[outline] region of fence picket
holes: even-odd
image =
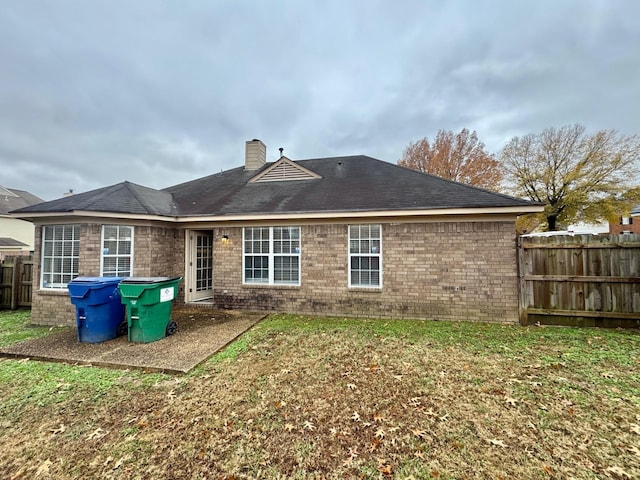
[[[521,237],[518,243],[520,306],[520,322],[525,325],[534,323],[572,325],[623,327],[640,327],[640,235],[619,235],[597,236]]]
[[[0,264],[0,309],[16,309],[20,307],[31,307],[32,282],[32,273],[33,259],[29,256],[6,256]]]

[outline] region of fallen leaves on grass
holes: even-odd
[[[488,442],[492,445],[503,448],[506,448],[506,444],[502,440],[498,439],[489,439]]]
[[[16,439],[5,437],[3,446],[12,454],[0,462],[0,471],[17,471],[30,461],[29,476],[34,476],[35,466],[52,457],[66,468],[84,467],[87,478],[356,478],[360,475],[406,478],[464,478],[474,471],[479,478],[584,478],[595,473],[616,480],[639,478],[637,440],[640,428],[628,386],[637,386],[632,367],[617,368],[613,361],[606,362],[606,371],[615,374],[619,400],[612,401],[610,383],[599,363],[590,362],[587,381],[579,361],[550,365],[547,356],[558,349],[552,339],[523,353],[516,342],[507,356],[492,352],[495,346],[489,335],[476,344],[487,348],[466,349],[463,344],[443,347],[426,334],[420,337],[376,336],[375,341],[358,330],[337,330],[331,334],[301,331],[270,332],[266,326],[256,328],[246,349],[232,360],[207,362],[192,377],[163,377],[152,387],[139,387],[132,402],[128,381],[92,402],[81,401],[92,395],[60,374],[64,384],[51,391],[64,391],[41,430],[28,427],[42,409],[27,409]],[[92,428],[71,436],[80,414],[92,420]],[[62,467],[57,463],[46,466],[51,477]],[[26,437],[38,450],[22,447]],[[42,442],[43,432],[51,432],[47,442]],[[531,334],[518,327],[517,336]],[[94,455],[99,461],[86,463]],[[598,466],[588,460],[598,458]]]
[[[88,440],[96,440],[105,437],[109,432],[101,428],[97,428],[97,429],[90,433],[86,438]]]
[[[393,472],[392,470],[392,466],[383,462],[378,464],[377,469],[380,473],[386,476],[391,476]]]
[[[38,468],[36,471],[35,476],[38,477],[42,475],[48,475],[50,468],[53,464],[54,463],[49,460],[51,459],[46,459]]]
[[[65,425],[61,423],[58,428],[52,429],[50,429],[50,433],[53,435],[57,435],[58,434],[63,433],[66,431],[66,427]]]
[[[616,466],[612,466],[605,469],[605,473],[606,475],[612,477],[627,480],[632,478],[630,474],[620,467]]]

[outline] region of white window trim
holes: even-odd
[[[100,251],[100,276],[104,276],[104,237],[105,227],[127,227],[131,228],[131,251],[129,255],[109,255],[118,258],[128,256],[130,257],[130,276],[134,276],[134,245],[135,227],[131,225],[124,225],[106,224],[102,226],[101,232]]]
[[[242,284],[249,286],[272,286],[297,287],[301,286],[302,273],[301,272],[301,260],[302,238],[301,228],[298,226],[274,226],[270,227],[243,227],[242,252]],[[275,254],[273,246],[274,242],[274,237],[273,232],[274,228],[298,228],[299,236],[300,251],[297,253],[279,254]],[[253,253],[249,254],[245,252],[246,230],[249,228],[269,228],[269,254],[257,254]],[[274,257],[298,257],[298,282],[274,282],[274,276],[275,266],[274,261]],[[258,282],[246,281],[245,261],[247,256],[267,256],[269,264],[268,275],[269,275],[268,282]]]
[[[350,246],[351,244],[351,226],[356,226],[354,225],[347,225],[348,236],[347,241],[347,253],[348,285],[349,289],[365,289],[380,290],[383,286],[383,259],[382,252],[384,251],[383,246],[383,228],[381,224],[364,224],[362,225],[377,226],[380,228],[380,251],[375,254],[371,253],[367,254],[352,254]],[[351,261],[352,257],[362,257],[365,256],[369,257],[376,256],[379,258],[379,278],[380,280],[379,285],[372,285],[352,284],[352,276]]]
[[[54,287],[44,286],[44,278],[45,272],[44,270],[46,234],[46,228],[50,228],[62,226],[76,227],[78,236],[78,265],[80,260],[80,245],[81,227],[77,224],[52,224],[50,225],[43,225],[41,231],[41,246],[40,271],[40,290],[60,292],[68,291],[68,284],[59,284],[65,286]]]

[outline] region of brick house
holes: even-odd
[[[518,214],[542,211],[538,204],[427,175],[365,156],[338,157],[293,161],[283,156],[273,162],[266,162],[266,147],[259,139],[247,142],[244,166],[157,191],[127,182],[21,209],[13,214],[36,223],[36,249],[32,321],[43,324],[73,324],[74,316],[65,285],[77,275],[183,276],[177,303],[206,304],[226,308],[336,315],[516,322],[518,317],[515,221]]]
[[[640,204],[631,210],[628,216],[621,216],[618,223],[609,222],[609,233],[614,234],[622,234],[626,233],[633,234],[640,234]]]

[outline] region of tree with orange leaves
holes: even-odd
[[[452,180],[492,190],[498,192],[503,175],[498,160],[491,154],[486,151],[484,143],[479,141],[476,131],[470,132],[465,128],[458,133],[440,129],[432,143],[426,137],[414,143],[410,143],[403,153],[402,158],[398,161],[398,165]]]

